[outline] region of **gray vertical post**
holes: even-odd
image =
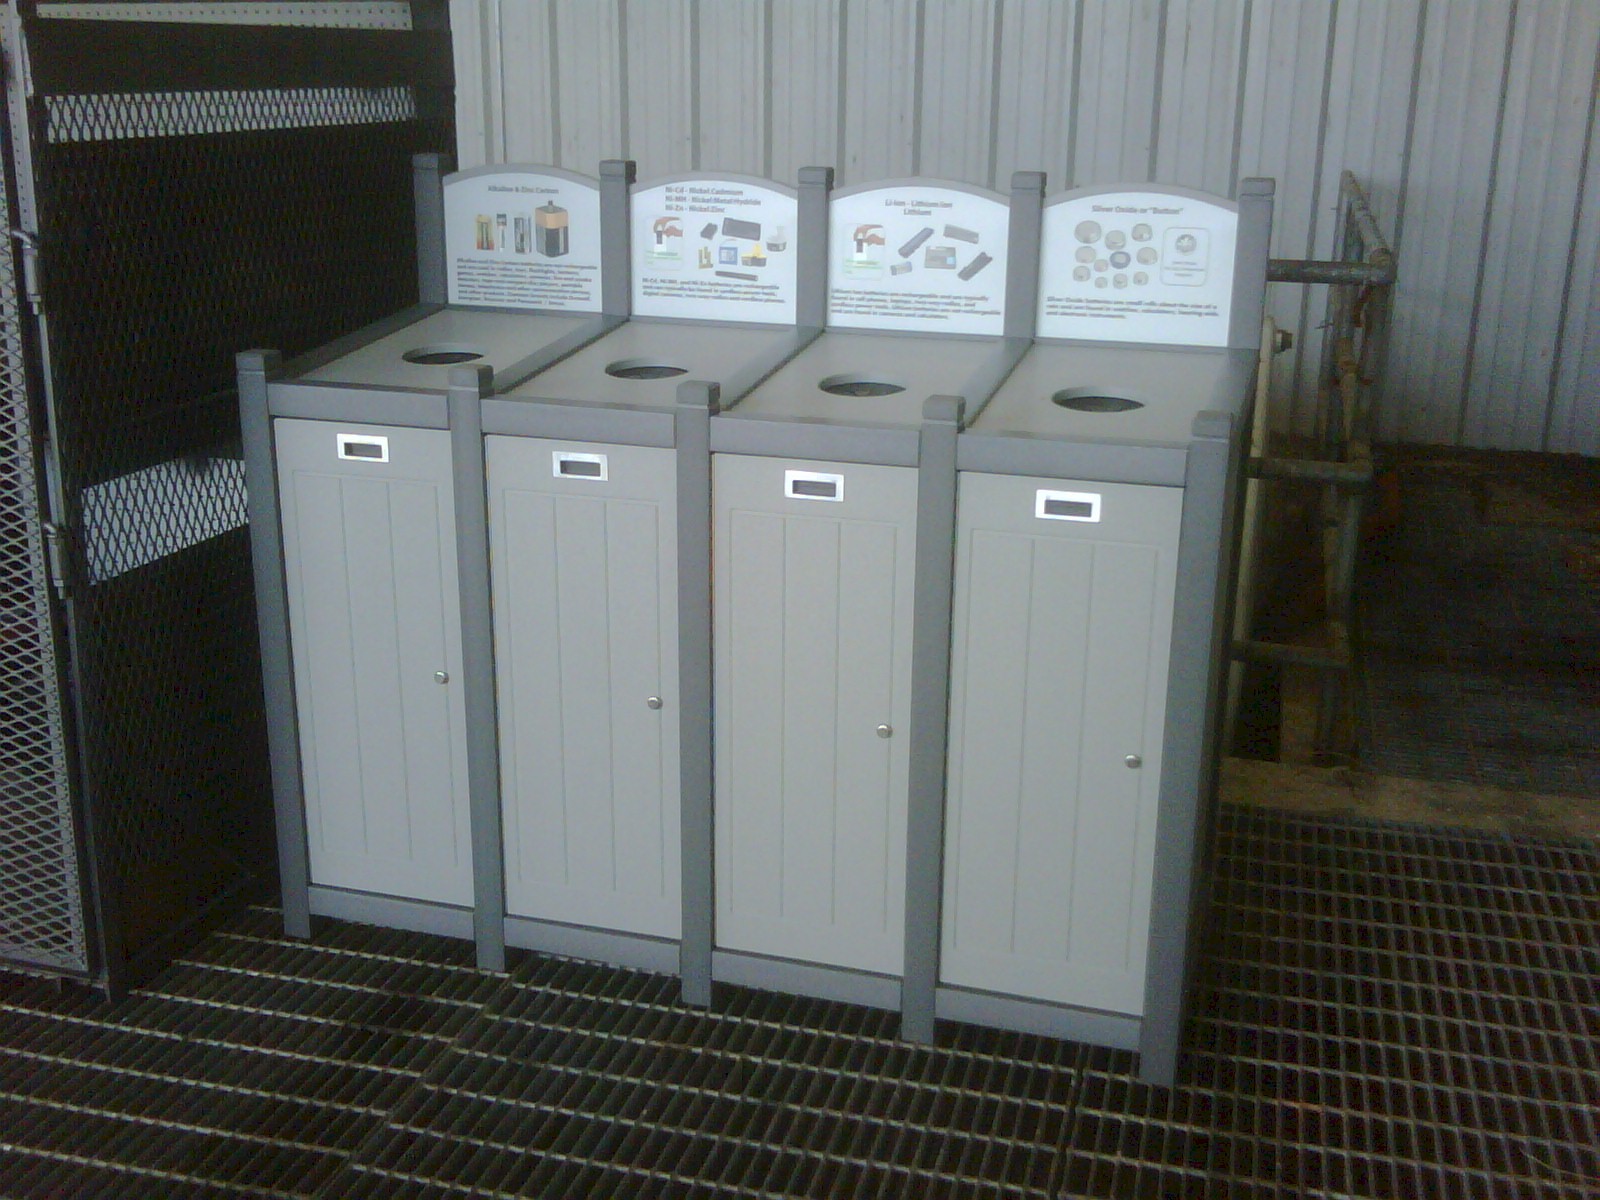
[[[1033,338],[1036,332],[1037,306],[1041,265],[1042,215],[1046,177],[1043,172],[1017,171],[1012,176],[1010,194],[1006,296],[1003,331],[1006,337]]]
[[[298,735],[278,488],[267,386],[282,364],[276,350],[251,350],[237,354],[236,362],[243,453],[263,678],[263,689],[276,824],[283,923],[288,937],[310,937],[309,868],[302,772]]]
[[[1258,350],[1264,313],[1264,298],[1268,269],[1274,205],[1275,181],[1264,178],[1247,178],[1241,182],[1238,198],[1238,220],[1235,254],[1234,281],[1228,344],[1230,348]]]
[[[711,1002],[714,928],[713,765],[712,753],[713,703],[710,419],[720,410],[720,387],[715,383],[691,381],[678,385],[675,419],[678,561],[679,680],[682,927],[679,962],[685,1003],[703,1006]]]
[[[906,1041],[931,1042],[934,1035],[941,921],[950,655],[957,482],[956,461],[957,440],[964,413],[964,400],[953,396],[933,396],[924,403],[919,455],[913,610],[906,864],[906,913],[901,1034]]]
[[[505,970],[504,889],[497,712],[490,583],[485,466],[480,401],[493,390],[492,367],[461,367],[450,370],[448,402],[452,459],[462,643],[461,683],[465,710],[467,766],[474,888],[474,931],[478,965],[482,970]]]
[[[1201,921],[1206,849],[1216,762],[1214,737],[1219,706],[1213,702],[1225,665],[1227,558],[1223,541],[1230,531],[1230,478],[1236,465],[1234,421],[1226,412],[1208,411],[1197,415],[1187,456],[1176,577],[1160,790],[1156,831],[1144,1014],[1140,1034],[1140,1079],[1166,1087],[1174,1082],[1190,983],[1192,942]]]
[[[628,317],[631,313],[631,278],[632,270],[630,208],[631,190],[635,180],[636,165],[632,160],[605,160],[600,164],[601,268],[602,314],[608,316]]]
[[[450,162],[447,156],[435,153],[423,153],[412,156],[413,171],[419,299],[423,303],[448,304],[447,267],[445,245],[443,175],[449,170]]]
[[[799,173],[798,220],[795,247],[797,258],[797,325],[802,328],[822,328],[826,323],[828,275],[829,199],[835,173],[831,167],[803,167]]]

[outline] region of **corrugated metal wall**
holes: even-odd
[[[1046,170],[1052,192],[1073,184],[1155,180],[1228,193],[1237,177],[1266,174],[1279,181],[1275,257],[1329,257],[1340,170],[1350,168],[1365,182],[1402,262],[1382,435],[1395,440],[1600,454],[1600,153],[1595,153],[1600,4],[1592,0],[452,0],[460,83],[458,124],[462,165],[529,160],[590,172],[603,157],[635,157],[642,178],[699,168],[792,179],[801,165],[833,164],[842,185],[914,173],[1003,188],[1013,169]],[[1319,349],[1323,291],[1274,285],[1270,305],[1279,323],[1297,332],[1297,351],[1279,358],[1275,379],[1287,416],[1303,427]]]

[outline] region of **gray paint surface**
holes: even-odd
[[[718,981],[749,987],[891,1010],[900,1007],[901,981],[895,977],[838,969],[816,964],[728,951],[718,949],[714,956],[714,974]]]
[[[239,354],[237,362],[240,415],[266,718],[274,800],[281,897],[285,932],[293,937],[310,937],[310,915],[307,896],[309,881],[301,759],[295,706],[293,666],[289,642],[289,617],[283,557],[276,460],[267,395],[269,380],[282,362],[276,351],[255,350]]]
[[[505,934],[508,945],[541,953],[582,958],[638,970],[669,974],[677,972],[680,951],[676,940],[658,939],[619,934],[609,930],[592,929],[512,916],[506,919]]]
[[[970,425],[975,434],[1031,434],[1072,441],[1182,447],[1187,444],[1196,414],[1209,408],[1236,412],[1251,394],[1257,363],[1255,352],[1129,347],[1044,341],[1035,344]],[[1140,405],[1128,411],[1079,410],[1057,402],[1058,394],[1066,400],[1076,396],[1107,397]]]
[[[680,968],[684,1002],[704,1006],[711,1002],[715,913],[714,892],[713,640],[712,623],[712,491],[710,425],[721,404],[716,384],[693,380],[680,385],[677,395],[676,428],[680,730],[680,781],[683,907]]]
[[[631,226],[628,219],[630,193],[636,177],[635,163],[626,159],[608,159],[600,164],[600,189],[601,219],[605,235],[602,251],[602,312],[609,317],[627,317],[631,312]]]
[[[360,384],[374,387],[423,388],[445,392],[455,365],[411,362],[404,356],[431,348],[456,349],[480,355],[465,365],[489,365],[498,371],[508,369],[540,347],[596,326],[596,318],[592,314],[515,313],[447,307],[305,374],[305,381]]]
[[[426,903],[397,897],[350,891],[314,885],[309,889],[310,912],[316,916],[376,925],[471,941],[474,933],[473,912],[468,908]]]
[[[965,407],[959,397],[932,397],[925,403],[918,472],[911,680],[911,704],[906,855],[906,910],[901,1033],[908,1040],[927,1042],[933,1039],[940,938],[940,908],[944,869],[943,858],[952,595],[957,493],[956,447]]]
[[[805,167],[799,174],[798,201],[796,308],[797,325],[803,328],[819,328],[825,324],[827,297],[827,238],[830,192],[833,182],[833,170],[829,167]]]
[[[435,303],[418,303],[388,317],[373,322],[357,330],[326,343],[283,363],[280,374],[287,377],[296,377],[307,374],[322,366],[394,333],[400,331],[441,310],[445,306]]]
[[[1276,185],[1271,179],[1250,178],[1241,181],[1239,187],[1237,240],[1235,249],[1234,280],[1228,343],[1229,348],[1258,352],[1261,346],[1262,329]]]
[[[1179,446],[1129,446],[1106,440],[1065,441],[1041,435],[1003,433],[986,435],[967,434],[958,443],[958,466],[962,471],[1025,474],[1089,480],[1149,484],[1159,486],[1181,486],[1185,478],[1187,449]]]
[[[945,827],[941,982],[1063,1005],[1141,1016],[1162,768],[1168,655],[1183,492],[1178,489],[1031,477],[963,474],[959,486],[950,697],[949,799]],[[1060,520],[1037,516],[1040,490],[1096,496],[1099,521]]]
[[[1197,419],[1183,495],[1182,527],[1166,701],[1168,719],[1164,744],[1149,940],[1149,965],[1140,1048],[1141,1079],[1167,1085],[1174,1080],[1194,962],[1195,934],[1203,922],[1207,849],[1218,765],[1216,731],[1221,706],[1219,690],[1225,677],[1230,551],[1234,538],[1234,496],[1240,448],[1235,439],[1242,426],[1225,413],[1203,413]]]
[[[621,406],[582,405],[518,398],[488,398],[484,402],[484,426],[487,433],[552,438],[615,444],[671,447],[674,442],[674,417],[670,411],[646,412]]]
[[[462,663],[460,686],[466,725],[465,751],[469,791],[474,893],[473,910],[477,963],[482,970],[505,970],[504,919],[505,891],[500,854],[502,836],[499,749],[496,733],[496,661],[490,602],[490,570],[481,398],[492,389],[493,373],[489,367],[456,367],[452,373],[449,399],[453,472],[452,491],[456,525],[456,584],[461,617]]]
[[[1005,335],[1011,338],[1027,338],[1032,336],[1036,326],[1038,291],[1041,263],[1042,220],[1046,176],[1040,171],[1017,171],[1012,175],[1009,200],[1010,210],[1008,244],[1007,289],[1005,300]]]
[[[1032,1002],[1012,997],[958,988],[940,987],[937,994],[937,1011],[939,1018],[983,1025],[990,1025],[1058,1038],[1129,1050],[1138,1049],[1140,1021],[1126,1016]]]
[[[842,463],[874,463],[915,468],[919,457],[919,433],[913,428],[829,424],[777,418],[739,418],[725,414],[711,424],[712,450],[722,453],[822,459]]]
[[[521,396],[589,404],[595,403],[673,409],[680,382],[695,379],[723,379],[756,370],[756,378],[793,351],[797,332],[790,326],[726,325],[658,320],[634,320],[506,394],[512,398]],[[679,373],[653,378],[624,378],[610,372],[636,365],[651,365]]]
[[[716,905],[717,947],[896,976],[904,959],[904,872],[916,475],[905,468],[723,455],[713,457],[716,700]],[[842,501],[787,498],[785,477],[791,469],[842,477]]]
[[[419,297],[423,303],[444,304],[448,301],[446,255],[444,233],[443,175],[449,170],[449,156],[434,153],[413,155],[413,180]]]
[[[293,379],[275,383],[269,388],[268,403],[271,416],[313,420],[330,419],[443,430],[448,428],[448,408],[443,391],[364,388],[354,384],[301,383]]]
[[[681,931],[676,497],[674,453],[669,449],[492,435],[486,443],[495,643],[502,763],[506,911],[515,916],[677,940]],[[604,472],[604,478],[556,473],[566,460],[578,469]]]
[[[995,374],[994,364],[1005,357],[1007,347],[997,338],[961,338],[829,329],[730,410],[729,420],[753,417],[798,419],[837,425],[882,425],[915,428],[921,424],[923,403],[932,394],[977,395],[976,388]],[[840,395],[824,390],[824,383],[841,377],[900,388],[899,392],[875,396]]]
[[[474,899],[456,558],[450,438],[442,431],[281,419],[275,426],[285,563],[312,882],[469,908]],[[388,439],[388,463],[338,459],[335,438],[342,433]]]

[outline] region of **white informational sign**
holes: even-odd
[[[796,319],[796,235],[798,210],[795,193],[739,179],[680,179],[636,189],[632,197],[633,310],[636,315],[792,325]]]
[[[580,176],[551,169],[472,172],[446,177],[444,192],[448,297],[450,303],[579,312],[599,312],[602,308],[600,203],[597,184]]]
[[[1047,203],[1043,217],[1038,337],[1198,346],[1227,346],[1233,289],[1237,217],[1235,209],[1190,196],[1158,192],[1075,194]]]
[[[1003,334],[1010,210],[1003,201],[983,194],[934,185],[899,184],[837,196],[830,204],[828,324],[841,327],[995,335]]]

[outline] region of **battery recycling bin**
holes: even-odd
[[[905,959],[906,881],[918,516],[926,402],[938,394],[981,402],[1001,382],[1028,342],[1003,336],[1010,212],[1005,196],[933,181],[909,180],[836,192],[830,206],[828,330],[712,423],[715,734],[716,973],[720,979],[899,1008]],[[942,416],[953,438],[957,415]]]
[[[419,267],[424,304],[285,365],[267,351],[241,355],[240,393],[287,929],[304,937],[312,913],[474,938],[480,886],[474,855],[475,793],[469,688],[485,671],[469,663],[461,577],[459,479],[448,400],[451,372],[464,364],[482,369],[492,391],[535,372],[617,325],[601,313],[597,263],[584,268],[593,286],[585,296],[566,287],[551,307],[520,309],[455,303],[457,276],[519,254],[512,238],[484,241],[479,223],[452,213],[459,190],[483,191],[504,173],[471,172],[440,178],[437,155],[418,159]],[[597,212],[598,187],[562,172],[545,178],[586,195]],[[479,951],[489,966],[500,960],[495,937]],[[465,238],[473,262],[454,249]]]
[[[513,944],[677,972],[683,931],[682,740],[679,580],[681,546],[709,536],[703,516],[679,527],[679,471],[706,474],[706,454],[679,462],[677,396],[686,381],[714,382],[725,400],[736,398],[815,335],[797,329],[794,285],[799,192],[764,181],[695,177],[641,185],[632,193],[634,319],[538,376],[483,404],[498,706],[507,940]],[[760,253],[761,266],[739,264],[738,279],[717,266],[723,244],[741,261]],[[697,725],[708,721],[702,689]],[[690,662],[687,671],[707,673],[708,663]]]
[[[1037,342],[960,438],[938,1012],[1140,1050],[1147,1079],[1171,1076],[1180,1024],[1192,918],[1198,913],[1225,647],[1224,632],[1235,538],[1234,511],[1256,374],[1271,208],[1271,182],[1247,180],[1237,204],[1192,192],[1148,187],[1071,191],[1046,203]]]

